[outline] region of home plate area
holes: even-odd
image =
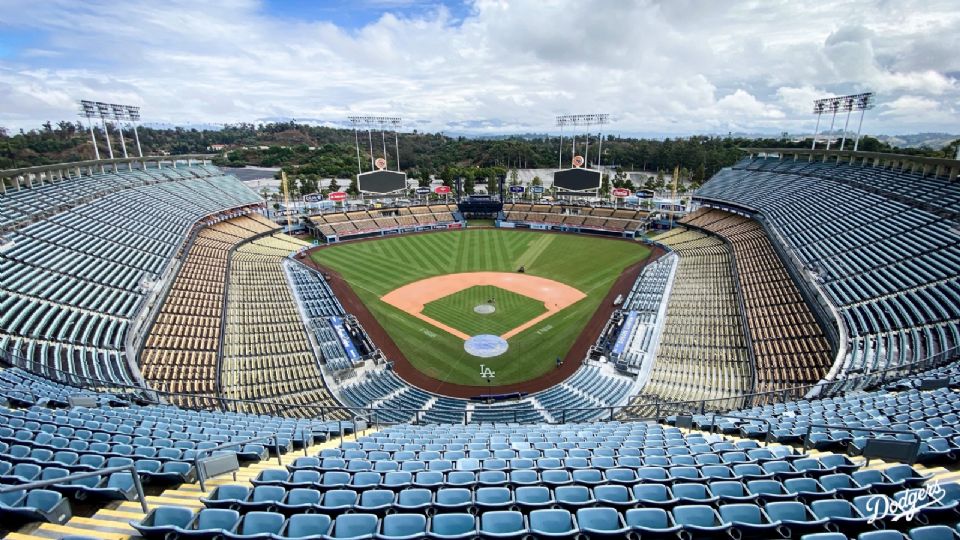
[[[464,340],[464,351],[479,358],[488,358],[501,355],[508,350],[508,339],[586,297],[581,291],[559,282],[529,274],[502,272],[470,272],[436,276],[407,284],[384,295],[381,300],[450,334]]]
[[[464,349],[467,353],[480,358],[491,358],[501,355],[507,351],[509,347],[508,342],[501,337],[488,334],[481,334],[467,339],[464,343]]]

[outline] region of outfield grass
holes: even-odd
[[[495,384],[507,384],[533,379],[555,368],[555,358],[564,356],[623,269],[649,256],[649,249],[639,244],[587,236],[495,229],[469,229],[441,233],[401,236],[329,247],[313,253],[314,261],[340,272],[415,367],[434,378],[459,384],[482,385],[486,382],[478,376],[481,362],[496,372]],[[523,265],[528,273],[561,282],[581,290],[587,297],[510,339],[508,352],[496,358],[478,359],[463,351],[463,341],[378,299],[399,286],[432,276],[471,271],[513,271]]]
[[[537,300],[493,286],[474,286],[429,303],[424,306],[423,314],[472,336],[483,334],[501,335],[547,311],[544,304]],[[473,307],[487,303],[489,299],[494,299],[495,312],[490,314],[476,314]]]

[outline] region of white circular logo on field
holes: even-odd
[[[471,355],[482,358],[488,358],[501,355],[508,350],[508,342],[498,336],[486,334],[481,334],[470,338],[464,342],[464,350]]]
[[[483,315],[490,314],[494,313],[496,310],[495,306],[491,304],[481,304],[474,307],[473,310],[475,313]]]

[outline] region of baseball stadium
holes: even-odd
[[[536,167],[463,156],[507,142],[406,132],[399,116],[350,116],[344,125],[315,127],[316,141],[265,147],[242,137],[195,153],[185,141],[233,131],[150,127],[141,122],[139,107],[71,97],[82,122],[18,135],[0,134],[0,157],[18,165],[0,169],[0,536],[14,540],[560,539],[960,540],[960,150],[878,151],[877,140],[832,122],[862,120],[877,98],[871,91],[814,100],[815,132],[798,140],[757,138],[750,144],[692,138],[691,147],[721,147],[728,155],[693,185],[676,162],[670,181],[645,189],[626,182],[632,172],[604,160],[629,146],[673,144],[596,133],[616,119],[605,113],[556,115],[558,134],[509,140],[543,150]],[[244,167],[237,162],[299,152],[310,159]],[[270,124],[242,129],[294,137],[306,132]],[[310,167],[342,167],[348,172],[314,181]],[[294,196],[290,176],[307,186]],[[74,140],[83,154],[68,154]]]

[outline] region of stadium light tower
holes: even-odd
[[[95,152],[95,159],[99,161],[100,157],[99,152],[92,123],[92,119],[98,115],[95,103],[88,100],[80,100],[80,116],[85,117],[87,120],[89,130],[91,137],[93,148]]]
[[[814,103],[814,112],[817,116],[817,121],[813,138],[811,149],[815,149],[816,144],[819,131],[819,127],[821,118],[826,105],[823,100],[816,100]]]
[[[874,95],[871,91],[866,93],[858,94],[855,98],[853,106],[855,110],[859,110],[861,113],[860,119],[858,125],[857,135],[855,141],[854,151],[858,150],[859,139],[860,139],[863,120],[866,110],[874,108]]]
[[[122,124],[127,116],[125,106],[117,104],[111,104],[110,107],[115,122],[114,122],[119,134],[124,158],[128,157],[125,141],[122,129]]]
[[[377,126],[381,132],[383,148],[383,158],[387,161],[387,154],[385,138],[385,133],[388,127],[395,133],[395,143],[397,167],[396,171],[400,172],[400,166],[398,136],[398,131],[402,126],[402,118],[389,116],[350,116],[348,118],[354,127],[357,152],[358,166],[358,172],[361,172],[359,142],[359,130],[362,126],[367,128],[368,134],[368,139],[370,147],[371,165],[371,170],[374,170],[374,155],[372,141],[372,129]]]
[[[559,152],[559,169],[563,168],[562,161],[563,133],[564,127],[568,126],[579,127],[602,126],[609,123],[609,119],[610,115],[606,113],[594,113],[592,114],[578,114],[558,115],[556,118],[556,125],[561,128]],[[589,168],[589,161],[588,157],[589,147],[589,132],[586,137],[584,157],[584,162]],[[597,168],[599,169],[602,156],[602,129],[599,135],[599,146]],[[572,148],[571,165],[576,154],[576,135],[574,132],[572,144]]]
[[[141,119],[139,106],[132,106],[128,105],[125,106],[128,118],[130,120],[135,137],[135,140],[139,157],[143,157],[142,150],[137,131],[137,124]]]
[[[96,102],[95,105],[103,126],[105,138],[106,138],[107,142],[109,156],[110,160],[114,159],[113,151],[108,129],[107,130],[106,118],[113,114],[109,104],[101,102]]]
[[[844,150],[848,125],[852,111],[857,110],[861,112],[854,150],[857,151],[865,111],[874,107],[872,92],[817,99],[814,103],[813,113],[817,115],[817,124],[811,149],[815,148],[821,115],[825,112],[832,112],[831,124],[829,131],[833,130],[837,112],[847,112],[843,131],[840,150]],[[831,142],[828,134],[826,149],[830,150]]]

